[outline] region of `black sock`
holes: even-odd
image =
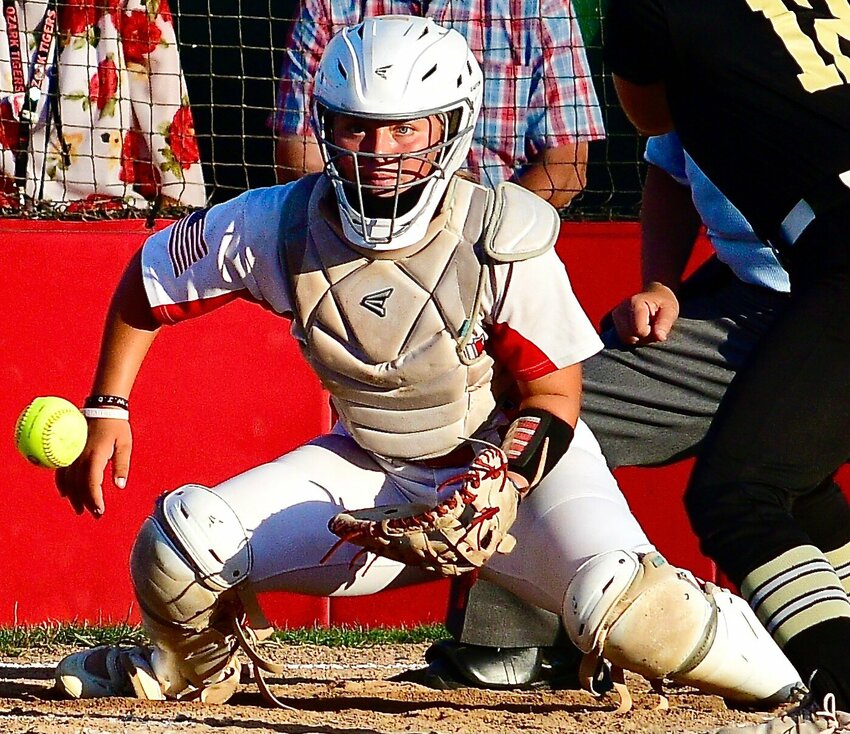
[[[811,680],[811,688],[817,700],[821,701],[828,692],[835,695],[837,708],[846,712],[850,711],[850,618],[838,618],[825,621],[807,629],[794,636],[784,647],[784,652],[795,666],[806,684]]]

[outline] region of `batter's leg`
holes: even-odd
[[[842,581],[809,533],[812,523],[801,524],[792,514],[795,500],[819,489],[850,456],[850,268],[847,256],[850,222],[816,219],[797,246],[800,259],[792,305],[779,319],[748,365],[729,388],[696,467],[686,497],[687,511],[704,550],[739,587],[805,679],[817,669],[813,685],[817,694],[835,693],[839,709],[850,708],[850,664],[845,653],[850,643],[850,605]]]

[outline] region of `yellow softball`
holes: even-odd
[[[87,437],[87,421],[77,407],[67,400],[53,396],[35,398],[22,412],[18,418],[15,428],[15,439],[16,447],[25,458],[36,465],[53,469],[70,465],[81,453],[85,445]]]

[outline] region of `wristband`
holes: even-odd
[[[501,446],[508,458],[508,470],[517,473],[529,481],[529,488],[535,487],[554,467],[566,452],[574,436],[574,430],[571,425],[545,410],[531,408],[523,410],[510,426]]]
[[[85,407],[81,409],[81,413],[88,419],[97,419],[101,418],[114,419],[129,421],[129,411],[122,408],[103,408]]]
[[[111,406],[124,409],[129,411],[129,403],[128,399],[121,396],[113,395],[95,395],[88,396],[84,403],[84,408],[98,408]]]

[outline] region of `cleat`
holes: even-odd
[[[746,724],[713,730],[710,734],[850,734],[850,714],[837,710],[834,695],[830,693],[824,697],[823,705],[819,708],[815,703],[814,699],[810,697],[794,708],[778,716],[759,723]]]
[[[150,662],[151,648],[141,647],[125,647],[107,645],[71,654],[59,662],[55,674],[55,687],[63,696],[79,699],[110,697],[136,697],[151,700],[165,700],[164,695],[154,673]]]

